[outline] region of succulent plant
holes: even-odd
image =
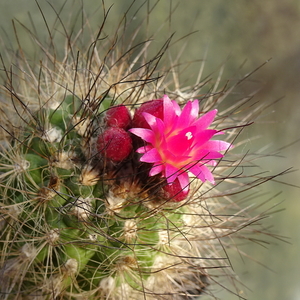
[[[167,42],[155,56],[138,64],[130,55],[139,47],[142,54],[149,44],[133,44],[125,50],[119,42],[99,39],[104,27],[75,55],[73,49],[80,45],[78,38],[66,33],[68,45],[60,62],[55,48],[45,51],[42,42],[37,42],[45,56],[38,66],[30,63],[20,48],[21,55],[16,57],[17,62],[12,68],[3,66],[6,81],[2,88],[1,104],[0,177],[0,230],[0,299],[113,299],[195,299],[204,293],[210,295],[209,283],[220,282],[218,278],[225,275],[234,278],[228,267],[230,263],[224,249],[230,246],[231,235],[245,239],[242,229],[260,219],[261,215],[244,217],[243,210],[230,196],[266,180],[261,178],[246,183],[238,182],[236,171],[242,160],[234,154],[225,154],[242,128],[250,123],[256,113],[239,117],[238,113],[249,99],[243,98],[223,112],[216,110],[231,92],[232,88],[214,86],[214,92],[201,92],[205,83],[196,82],[195,86],[176,91],[169,88],[167,70],[164,79],[157,75],[162,54],[169,50]],[[210,139],[223,132],[222,141]],[[172,101],[164,94],[166,90],[172,97]],[[169,128],[170,124],[177,124],[175,128]],[[83,29],[79,36],[84,36]]]

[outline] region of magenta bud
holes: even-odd
[[[97,148],[100,154],[104,156],[108,159],[115,162],[119,162],[124,160],[128,157],[131,152],[133,147],[132,144],[132,140],[128,132],[121,128],[115,127],[111,127],[106,129],[103,133],[99,135],[97,142]]]
[[[176,178],[174,182],[170,184],[168,184],[163,187],[164,193],[165,198],[170,200],[171,201],[178,202],[183,200],[188,196],[189,190],[190,189],[187,189],[183,190],[179,182],[178,178]]]
[[[161,99],[156,99],[158,100],[154,100],[148,101],[142,104],[135,112],[132,123],[132,128],[145,128],[150,129],[150,127],[146,121],[143,115],[144,111],[158,118],[163,119],[163,100]]]
[[[131,117],[129,112],[126,106],[122,105],[117,105],[119,106],[114,106],[110,108],[106,111],[106,118],[105,116],[106,123],[108,127],[117,127],[121,128],[126,129],[130,126],[131,121]]]

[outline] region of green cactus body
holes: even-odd
[[[189,227],[184,220],[186,208],[175,203],[167,204],[165,200],[150,198],[148,194],[140,193],[140,188],[133,185],[132,176],[121,178],[115,177],[109,178],[104,169],[103,162],[90,149],[93,145],[93,138],[86,131],[95,132],[102,126],[101,109],[108,109],[101,104],[97,116],[84,131],[72,119],[84,110],[78,99],[68,95],[55,110],[43,108],[34,114],[31,122],[24,129],[25,135],[20,142],[22,146],[18,155],[25,166],[14,180],[7,174],[14,168],[12,164],[5,171],[5,165],[13,162],[1,157],[2,186],[6,186],[2,205],[8,210],[2,213],[2,219],[6,220],[2,230],[7,233],[6,238],[12,240],[0,274],[3,283],[1,292],[6,295],[4,299],[33,299],[56,299],[51,292],[63,299],[76,299],[86,294],[87,299],[136,299],[143,297],[156,299],[160,295],[144,296],[157,285],[161,275],[156,276],[161,272],[168,274],[179,265],[188,270],[184,263],[191,255],[182,248]],[[114,166],[108,166],[107,173],[114,173]],[[11,209],[16,210],[16,216],[12,217]],[[3,242],[1,251],[6,251]],[[22,268],[24,273],[17,275]],[[163,297],[173,298],[172,294]],[[17,185],[21,182],[22,189]],[[164,293],[168,294],[167,286]]]

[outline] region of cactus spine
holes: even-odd
[[[169,90],[167,79],[163,80],[158,75],[158,67],[162,54],[168,50],[168,41],[154,58],[137,63],[131,56],[138,46],[134,45],[120,54],[121,46],[116,42],[101,41],[102,28],[93,41],[75,55],[74,51],[77,40],[69,36],[64,58],[58,62],[56,52],[45,51],[45,58],[38,67],[29,65],[20,47],[17,67],[4,69],[6,82],[2,89],[0,176],[1,197],[0,202],[1,219],[0,262],[1,299],[112,299],[194,299],[204,293],[211,294],[206,288],[209,281],[218,281],[211,270],[216,269],[221,274],[231,274],[227,269],[229,262],[223,251],[223,247],[230,247],[227,237],[234,233],[238,238],[240,229],[262,217],[245,217],[238,214],[240,209],[228,198],[231,191],[218,192],[216,188],[193,179],[189,185],[190,192],[177,202],[167,198],[162,188],[162,182],[158,176],[149,177],[149,165],[140,163],[138,154],[134,153],[137,141],[128,132],[126,126],[116,129],[114,122],[106,120],[111,108],[126,107],[132,117],[136,108],[145,102],[157,98],[167,89],[180,105],[196,95],[201,94],[201,111],[206,112],[220,104],[229,93],[231,89],[222,89],[214,93],[201,93],[202,84],[197,83],[190,93]],[[230,141],[239,133],[238,126],[247,124],[248,119],[225,118],[220,111],[220,117],[213,125],[216,129],[231,128],[226,138]],[[240,161],[236,160],[220,162],[213,170],[219,184],[229,178],[228,173],[239,165]],[[122,147],[129,147],[123,154],[111,149],[113,138],[117,134],[122,134]],[[244,99],[227,110],[232,114],[248,99]],[[140,50],[143,54],[149,45],[143,44]]]

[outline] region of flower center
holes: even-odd
[[[191,132],[188,132],[184,135],[188,138],[186,139],[189,140],[193,138],[193,136]]]

